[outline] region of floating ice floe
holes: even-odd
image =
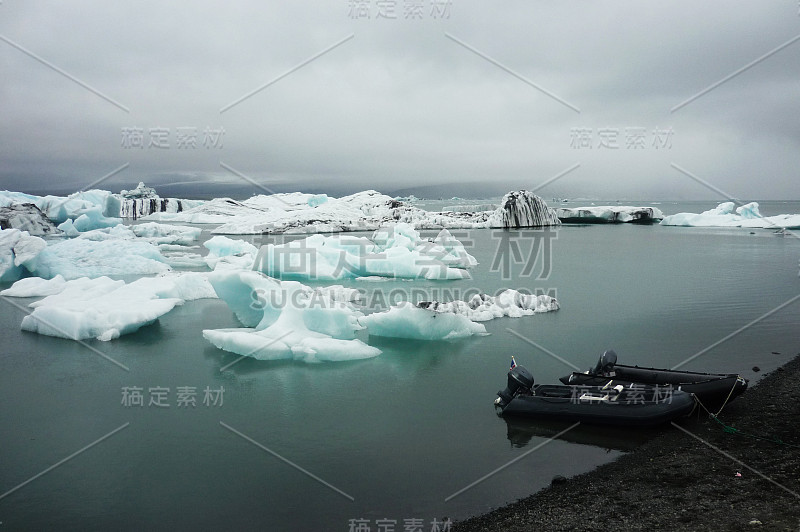
[[[102,228],[114,227],[122,223],[122,218],[112,218],[104,216],[100,207],[96,206],[84,210],[75,220],[68,219],[57,227],[69,237],[78,236],[79,233]]]
[[[17,229],[1,229],[0,234],[0,282],[9,282],[17,280],[34,270],[37,258],[47,246],[46,242],[42,239],[31,235],[26,231],[21,231]]]
[[[509,317],[516,318],[541,313],[555,311],[560,308],[557,300],[549,295],[541,295],[525,294],[513,289],[507,289],[495,296],[490,296],[486,294],[476,294],[467,301],[453,301],[444,303],[436,301],[420,302],[416,306],[437,312],[459,314],[473,321],[486,321],[501,317]]]
[[[210,251],[205,258],[206,265],[212,269],[251,269],[253,265],[258,249],[253,245],[245,241],[217,235],[207,240],[202,245]]]
[[[349,302],[336,300],[337,294],[352,298],[352,294],[346,290],[315,290],[294,281],[279,281],[254,271],[234,271],[218,270],[209,274],[209,279],[219,297],[225,301],[246,328],[203,330],[203,336],[218,348],[260,360],[292,359],[310,362],[355,360],[376,357],[381,351],[355,338],[355,332],[363,328],[357,320],[364,315]]]
[[[433,301],[420,302],[415,306],[408,302],[396,305],[387,311],[374,313],[358,320],[361,324],[367,327],[370,335],[427,340],[446,340],[479,334],[487,334],[484,326],[475,322],[486,321],[501,317],[518,317],[559,310],[559,305],[556,299],[546,295],[534,295],[524,294],[516,290],[508,289],[495,296],[484,294],[476,294],[468,301],[455,301],[444,303]]]
[[[163,273],[173,267],[205,267],[205,262],[199,254],[188,252],[184,244],[190,244],[198,238],[201,230],[197,228],[150,223],[126,227],[121,224],[77,233],[76,237],[52,243],[42,251],[28,269],[35,275],[45,278],[50,278],[60,274],[68,280],[86,276],[95,277],[106,275],[141,275]]]
[[[555,212],[562,223],[581,223],[585,224],[610,223],[653,223],[662,220],[664,216],[660,209],[653,207],[621,206],[591,206],[593,207],[556,208]]]
[[[150,222],[130,225],[129,229],[138,237],[147,239],[151,243],[159,245],[169,244],[174,245],[189,245],[198,240],[202,232],[200,228]]]
[[[800,229],[800,214],[785,214],[765,217],[760,215],[758,202],[753,202],[737,207],[734,202],[723,202],[715,208],[698,214],[692,213],[683,213],[667,216],[662,220],[661,225],[704,227],[731,227],[754,228],[775,228]]]
[[[370,335],[378,336],[424,340],[449,340],[471,336],[487,334],[485,327],[481,324],[474,322],[462,314],[437,312],[432,310],[417,307],[409,302],[403,302],[386,311],[374,313],[359,319],[360,323],[368,329]]]
[[[151,323],[185,301],[216,296],[205,274],[193,272],[139,279],[130,283],[105,277],[89,278],[85,277],[66,281],[61,275],[49,280],[38,278],[29,278],[21,280],[2,292],[3,296],[18,297],[47,296],[28,305],[35,309],[22,320],[21,328],[30,332],[76,340],[83,340],[91,338],[107,341],[132,332]]]
[[[268,244],[260,249],[252,267],[274,277],[293,279],[336,280],[340,279],[374,277],[444,279],[464,279],[470,277],[466,269],[478,263],[448,231],[443,229],[434,241],[424,240],[410,224],[399,223],[376,230],[370,239],[347,235],[326,236],[318,234],[299,240],[279,245]]]
[[[50,278],[60,274],[66,279],[76,279],[80,277],[98,277],[108,275],[141,275],[163,273],[170,269],[166,259],[154,245],[144,241],[109,238],[102,240],[92,240],[88,238],[74,238],[49,245],[39,253],[35,260],[35,268],[31,271],[39,277]]]
[[[11,297],[42,297],[57,294],[63,291],[67,282],[62,275],[58,275],[50,279],[43,279],[39,277],[30,277],[18,280],[10,287],[0,292],[0,295]]]

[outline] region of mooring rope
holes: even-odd
[[[749,433],[728,425],[718,418],[717,416],[722,409],[716,414],[711,413],[699,399],[695,394],[694,399],[699,406],[708,413],[708,416],[722,426],[723,432],[730,434],[737,434],[754,439],[762,440],[781,445],[788,446],[794,448],[800,448],[800,445],[783,442],[780,438],[763,436]]]
[[[737,375],[737,379],[735,380],[733,385],[730,390],[728,395],[720,408],[714,416],[718,416],[722,411],[727,404],[731,397],[736,386],[741,378],[741,376]]]

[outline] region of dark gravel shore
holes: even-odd
[[[684,421],[636,450],[590,472],[553,485],[529,497],[481,516],[455,523],[452,529],[459,532],[483,531],[652,530],[800,530],[800,355],[789,363],[763,378],[759,383],[726,407],[719,417],[725,424],[748,434],[781,440],[786,445],[725,431],[723,426],[704,414]]]

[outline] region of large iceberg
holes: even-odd
[[[324,194],[289,193],[254,196],[242,202],[228,198],[218,198],[208,201],[168,198],[161,198],[154,189],[140,183],[136,188],[116,194],[107,191],[93,190],[78,192],[67,197],[49,196],[40,197],[16,192],[0,192],[0,206],[32,202],[57,224],[72,220],[65,228],[70,234],[111,224],[117,217],[158,221],[209,224],[222,224],[212,231],[217,234],[320,233],[352,231],[371,231],[391,223],[407,223],[418,229],[460,229],[536,227],[560,224],[554,211],[539,196],[524,190],[510,192],[504,196],[499,207],[492,211],[462,212],[431,212],[372,190],[363,191],[339,198],[330,197]],[[83,228],[74,226],[85,213],[81,223]]]
[[[335,300],[336,291],[315,290],[294,281],[280,281],[254,271],[218,270],[209,274],[209,279],[219,297],[225,301],[246,328],[203,330],[203,336],[218,348],[260,360],[292,359],[308,362],[355,360],[376,357],[381,351],[355,338],[355,332],[363,328],[357,320],[364,315],[349,302]]]
[[[500,208],[493,214],[495,218],[490,218],[492,227],[520,228],[559,225],[560,222],[553,209],[549,208],[544,200],[530,191],[522,190],[508,193],[503,197]],[[496,219],[499,213],[501,220]]]
[[[279,245],[268,244],[259,250],[253,268],[274,277],[289,279],[333,280],[375,276],[397,278],[456,279],[469,278],[469,274],[465,269],[478,263],[468,254],[461,243],[444,230],[432,241],[424,240],[410,224],[399,223],[375,230],[371,239],[347,235],[326,236],[318,234],[302,239]]]
[[[384,312],[379,312],[360,318],[359,322],[367,328],[370,335],[377,336],[423,340],[451,340],[470,336],[487,334],[485,328],[482,324],[474,322],[464,315],[453,313],[444,313],[417,307],[409,302],[403,302]]]
[[[466,212],[430,212],[373,190],[368,190],[339,198],[299,193],[258,195],[242,202],[226,198],[219,198],[190,209],[172,213],[155,213],[149,218],[165,221],[200,223],[223,223],[212,231],[218,234],[320,233],[375,230],[389,223],[407,223],[418,229],[457,229],[548,226],[559,224],[558,218],[542,199],[528,191],[509,192],[502,200],[500,207],[492,211]]]
[[[122,190],[119,195],[119,200],[120,204],[119,215],[124,218],[130,218],[135,219],[144,217],[154,213],[179,213],[186,209],[195,207],[204,203],[203,201],[172,198],[161,198],[153,188],[147,186],[141,181],[136,188],[129,190]]]
[[[664,216],[660,209],[653,207],[621,206],[590,206],[592,207],[555,208],[556,214],[562,223],[600,224],[605,223],[635,223],[648,224],[660,221]]]
[[[0,207],[27,203],[36,205],[50,220],[59,224],[71,219],[75,221],[83,214],[88,214],[89,219],[80,223],[85,224],[93,220],[99,220],[98,214],[90,213],[96,210],[102,217],[113,218],[137,218],[156,212],[178,212],[201,205],[203,201],[159,197],[155,190],[140,183],[135,189],[123,191],[119,194],[97,189],[76,192],[65,197],[49,195],[38,196],[16,192],[0,191]]]
[[[0,208],[0,229],[17,229],[28,232],[30,235],[39,236],[59,234],[59,230],[44,214],[34,203],[17,203],[6,206]]]
[[[756,201],[736,207],[735,202],[723,202],[716,207],[698,214],[694,213],[683,213],[667,216],[662,220],[661,225],[704,227],[731,227],[754,228],[773,228],[800,229],[800,214],[786,214],[764,217],[759,212],[759,205]]]
[[[22,320],[21,328],[30,332],[76,340],[83,340],[91,338],[107,341],[135,331],[143,326],[151,323],[184,301],[217,296],[203,273],[187,273],[140,279],[130,283],[105,277],[89,278],[85,277],[67,281],[61,275],[52,279],[30,278],[21,280],[0,294],[12,297],[26,297],[47,296],[28,305],[34,310]]]
[[[33,196],[35,205],[45,213],[48,218],[56,223],[61,223],[69,219],[74,220],[87,212],[97,210],[105,217],[118,217],[120,202],[111,192],[102,190],[89,190],[73,193],[66,197],[48,195],[40,197]]]
[[[26,231],[21,231],[17,229],[0,229],[0,282],[8,282],[15,281],[26,275],[34,269],[37,258],[47,245],[43,239],[31,235]]]

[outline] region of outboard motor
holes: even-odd
[[[589,371],[592,375],[603,375],[608,376],[613,370],[617,360],[617,354],[612,350],[608,350],[603,353],[594,369]]]
[[[499,406],[504,407],[517,395],[521,392],[530,392],[534,384],[534,379],[531,373],[523,366],[518,365],[508,372],[507,379],[507,388],[498,392],[499,399],[496,402]]]

